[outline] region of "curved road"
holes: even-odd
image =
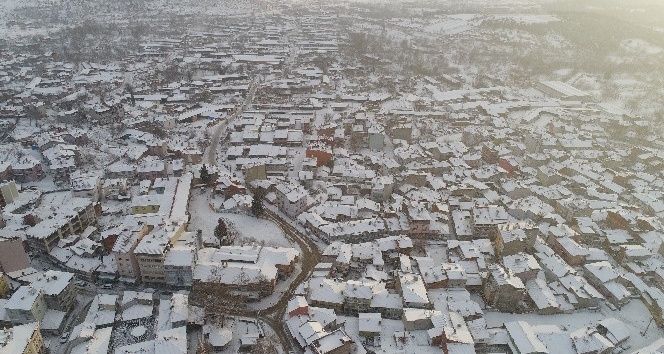
[[[287,290],[276,303],[264,309],[259,310],[244,308],[239,308],[235,306],[222,306],[220,315],[225,315],[249,317],[257,318],[270,326],[275,333],[279,338],[283,348],[286,350],[297,350],[293,344],[290,336],[283,325],[283,319],[286,312],[287,304],[298,286],[304,282],[310,276],[314,269],[315,265],[319,263],[321,259],[321,252],[315,243],[307,236],[300,233],[297,229],[268,209],[266,209],[266,217],[280,226],[289,240],[297,243],[301,251],[301,256],[299,260],[301,263],[301,270],[291,282]]]

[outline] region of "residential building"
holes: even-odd
[[[116,262],[119,276],[121,280],[134,281],[138,280],[141,276],[138,262],[133,251],[141,240],[150,230],[149,225],[142,223],[136,223],[132,225],[125,224],[125,226],[117,237],[113,247],[112,252]]]
[[[42,320],[47,310],[47,305],[42,290],[29,286],[20,286],[6,303],[5,306],[7,314],[12,323],[16,325],[29,323]]]
[[[0,353],[15,354],[44,354],[46,351],[40,329],[40,322],[31,322],[0,330]]]
[[[513,312],[519,308],[519,303],[524,299],[525,293],[525,286],[522,281],[508,270],[496,265],[490,267],[489,277],[485,280],[483,294],[485,301],[501,311]]]

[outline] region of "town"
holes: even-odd
[[[644,0],[633,3],[618,1],[418,1],[174,0],[144,1],[9,0],[0,6],[0,238],[0,354],[148,354],[152,353],[351,354],[360,353],[651,354],[664,352],[664,98],[664,4]]]

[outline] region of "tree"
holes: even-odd
[[[228,229],[226,224],[223,218],[219,218],[218,223],[218,224],[215,228],[214,232],[214,236],[223,244],[223,240],[228,237]]]
[[[211,177],[205,164],[204,163],[200,170],[200,176],[201,182],[205,184],[209,184],[210,183],[210,179]]]
[[[262,199],[262,195],[259,193],[257,193],[253,196],[251,208],[252,213],[256,216],[261,216],[264,212],[264,207]]]

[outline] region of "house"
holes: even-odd
[[[590,284],[594,286],[602,295],[617,307],[621,307],[629,302],[631,298],[631,294],[622,283],[627,283],[626,280],[622,279],[619,274],[617,269],[613,265],[607,261],[601,261],[599,262],[589,263],[584,265],[585,270],[584,274]]]
[[[541,267],[533,255],[525,253],[519,253],[503,257],[503,265],[519,278],[525,284],[528,280],[536,278],[541,269]]]
[[[541,341],[528,323],[521,321],[517,321],[513,322],[508,322],[503,325],[507,331],[508,337],[508,345],[513,353],[528,354],[549,354],[550,352],[546,345]]]
[[[310,346],[311,349],[314,354],[351,354],[353,351],[352,345],[353,341],[344,331],[344,330],[340,328],[314,341]]]
[[[89,174],[77,173],[76,172],[71,174],[70,181],[72,196],[76,197],[87,198],[91,199],[92,201],[97,202],[101,199],[102,193],[101,178],[98,176]]]
[[[432,307],[423,279],[420,275],[409,273],[400,273],[396,285],[402,296],[404,309],[405,308],[428,309]]]
[[[498,265],[489,266],[489,274],[483,285],[483,294],[485,301],[501,311],[513,312],[520,308],[520,302],[524,299],[525,293],[525,286],[521,280],[510,271]]]
[[[359,323],[359,336],[363,338],[367,342],[372,343],[380,343],[381,328],[381,321],[382,321],[380,313],[360,313],[358,317]]]
[[[290,217],[294,218],[301,213],[306,210],[308,193],[301,185],[288,184],[279,184],[276,188],[276,194],[277,198],[276,203],[280,210]]]
[[[525,229],[515,228],[517,229],[506,229],[499,227],[500,231],[496,236],[495,246],[496,254],[505,256],[528,251],[534,244],[535,238],[533,233],[529,234]]]

